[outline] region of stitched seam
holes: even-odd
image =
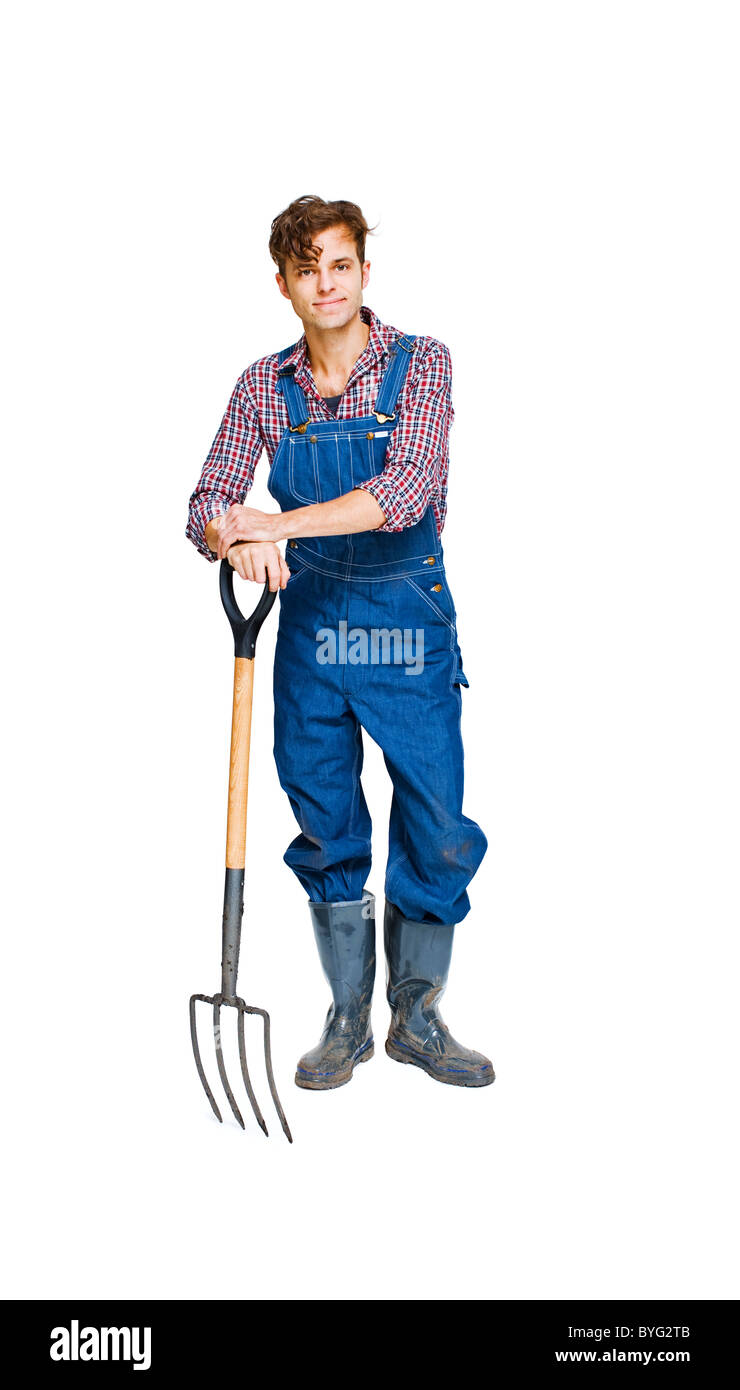
[[[302,566],[290,571],[291,578],[288,582],[287,589],[281,592],[286,592],[288,587],[290,587],[290,583],[296,579],[301,577],[306,571],[306,567]]]
[[[289,465],[290,489],[293,496],[297,499],[309,505],[314,505],[316,502],[316,497],[312,498],[308,498],[298,492],[295,482],[294,475],[294,447],[291,440],[290,446]]]
[[[354,571],[351,575],[337,573],[332,570],[324,569],[302,557],[303,566],[328,577],[341,580],[350,579],[354,582],[376,583],[385,582],[396,582],[402,579],[410,583],[412,582],[407,575],[396,574],[388,576],[368,576],[356,575]],[[345,571],[347,567],[346,562],[335,561],[338,566],[344,565]],[[353,571],[357,569],[358,565],[354,561]],[[412,572],[419,573],[424,572],[420,569]],[[444,616],[435,609],[439,616]]]
[[[289,440],[289,436],[283,435],[279,442],[268,474],[267,483],[268,491],[271,482],[273,479],[276,466],[280,458],[281,452],[284,453],[285,449],[284,447]]]
[[[316,444],[309,443],[310,455],[313,467],[315,493],[317,501],[321,503],[321,494],[319,473],[318,466],[318,452]]]
[[[403,576],[406,580],[424,600],[430,607],[435,614],[442,619],[448,626],[454,635],[455,630],[455,625],[449,620],[445,614],[440,611],[417,584],[407,576]],[[451,640],[450,650],[455,650]]]

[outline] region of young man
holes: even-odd
[[[393,785],[385,886],[384,938],[391,1022],[385,1051],[445,1083],[478,1087],[495,1080],[491,1061],[454,1040],[438,1011],[438,1000],[446,984],[455,927],[471,909],[466,889],[488,848],[483,830],[463,813],[463,753],[460,728],[462,669],[454,603],[446,580],[440,536],[445,517],[449,430],[452,418],[449,350],[431,337],[402,335],[362,304],[371,264],[365,258],[366,221],[356,204],[303,196],[273,220],[270,242],[278,286],[302,322],[304,334],[293,346],[255,361],[239,378],[189,504],[187,535],[208,560],[227,559],[243,578],[281,590],[274,672],[274,757],[301,831],[283,856],[309,895],[309,910],[322,966],[334,996],[318,1045],[299,1060],[295,1083],[307,1089],[331,1089],[350,1080],[355,1065],[373,1056],[370,1010],[375,973],[374,895],[364,888],[371,864],[371,823],[360,780],[363,726],[381,748]],[[267,487],[282,510],[268,513],[244,505],[263,448],[271,463]]]

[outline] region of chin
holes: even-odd
[[[345,326],[356,316],[357,308],[349,305],[344,305],[335,315],[329,316],[317,312],[314,322],[319,326],[328,327],[334,329]]]

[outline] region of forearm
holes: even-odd
[[[219,429],[209,451],[196,486],[189,499],[186,536],[208,560],[214,562],[217,540],[211,523],[227,512],[236,498],[246,496],[252,485],[255,468],[263,449],[258,414],[247,393],[243,376],[237,381]]]
[[[385,514],[377,501],[367,492],[358,488],[330,501],[309,505],[279,514],[274,519],[276,531],[275,540],[297,537],[341,535],[373,530],[384,524]]]
[[[207,524],[204,532],[206,543],[211,551],[215,553],[217,549],[218,541],[218,528],[216,519],[212,519]]]
[[[383,524],[385,515],[382,506],[365,490],[358,488],[333,500],[278,513],[267,513],[239,504],[232,505],[219,524],[215,523],[209,530],[209,544],[216,546],[216,555],[220,560],[226,555],[230,547],[239,540],[274,543],[296,537],[340,535],[374,530]]]

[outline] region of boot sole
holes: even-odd
[[[392,1040],[387,1039],[385,1043],[385,1049],[388,1056],[399,1063],[412,1065],[418,1067],[435,1080],[447,1084],[472,1088],[478,1088],[490,1085],[495,1079],[495,1074],[492,1067],[490,1074],[475,1077],[469,1074],[446,1072],[436,1068],[426,1059],[421,1058],[418,1054],[399,1048]]]
[[[372,1059],[374,1052],[374,1043],[371,1042],[370,1046],[361,1051],[353,1060],[349,1067],[341,1071],[334,1073],[329,1077],[323,1078],[311,1079],[308,1073],[303,1074],[297,1069],[295,1077],[295,1084],[302,1089],[317,1090],[335,1089],[345,1084],[351,1080],[355,1066]]]

